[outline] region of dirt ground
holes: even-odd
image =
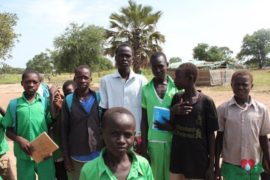
[[[23,90],[20,84],[10,84],[8,85],[0,85],[0,106],[4,108],[4,110],[7,106],[9,101],[12,99],[20,96]],[[208,95],[214,99],[216,106],[220,105],[223,102],[231,98],[232,96],[232,92],[230,91],[214,91],[207,87],[201,87],[197,88],[200,89],[207,95]],[[269,111],[270,111],[270,90],[263,90],[261,91],[253,91],[251,94],[252,97],[263,103],[267,106]],[[11,158],[12,168],[15,175],[16,171],[15,172],[16,163],[15,158],[13,154],[13,145],[12,141],[9,141],[10,150],[9,150],[8,154],[9,154]]]

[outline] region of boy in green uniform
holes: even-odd
[[[55,171],[52,156],[42,162],[38,164],[33,161],[30,156],[32,149],[29,143],[42,133],[48,131],[48,125],[51,120],[49,112],[45,98],[36,93],[38,88],[40,84],[40,80],[39,73],[36,71],[28,69],[23,74],[21,83],[24,89],[22,97],[16,99],[16,118],[14,118],[11,106],[11,101],[8,107],[7,112],[3,119],[1,121],[2,126],[5,128],[13,128],[13,131],[10,130],[9,134],[9,138],[14,141],[14,153],[16,157],[17,163],[17,180],[34,180],[36,177],[35,173],[37,173],[39,180],[51,180],[55,179]]]
[[[167,75],[167,69],[168,65],[167,60],[165,54],[161,53],[154,53],[151,57],[150,61],[154,78],[147,84],[143,87],[142,94],[142,120],[141,124],[142,134],[142,155],[147,156],[147,152],[149,153],[152,171],[155,179],[158,180],[169,180],[169,164],[171,144],[171,140],[172,136],[171,132],[163,131],[158,130],[153,128],[154,127],[153,116],[153,112],[154,106],[169,108],[170,107],[172,98],[177,91],[177,90],[171,77]]]
[[[131,112],[126,109],[122,107],[115,107],[110,109],[105,112],[102,123],[102,133],[106,148],[102,150],[100,155],[95,159],[89,162],[83,166],[80,176],[80,180],[97,180],[95,179],[104,180],[131,180],[129,179],[138,180],[154,180],[150,166],[146,159],[140,156],[135,154],[132,150],[130,150],[134,142],[135,134],[135,119]]]

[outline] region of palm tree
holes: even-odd
[[[110,17],[110,29],[106,31],[106,36],[108,40],[108,48],[105,49],[105,54],[109,55],[113,58],[115,50],[120,43],[125,42],[129,42],[132,46],[134,50],[134,58],[133,69],[136,73],[140,73],[140,68],[145,67],[148,63],[149,57],[153,52],[162,51],[160,44],[165,42],[165,37],[160,32],[156,31],[156,25],[162,14],[161,11],[153,12],[152,7],[150,6],[142,6],[141,4],[137,4],[131,0],[128,0],[129,6],[127,7],[122,7],[119,14],[117,13],[112,13]]]

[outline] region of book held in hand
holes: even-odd
[[[36,139],[31,142],[30,143],[32,150],[32,155],[31,155],[34,161],[37,163],[41,162],[47,158],[53,155],[51,154],[59,148],[57,144],[50,138],[46,132],[41,133]]]
[[[162,124],[165,124],[168,120],[169,122],[170,116],[170,110],[167,108],[162,107],[154,106],[153,111],[153,124],[152,128],[156,130],[163,131],[159,129],[155,127],[155,126],[154,122],[157,121]]]

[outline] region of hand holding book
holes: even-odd
[[[169,123],[170,115],[170,110],[167,108],[166,108],[155,106],[153,110],[153,129],[161,131],[171,131],[172,129],[172,128]]]
[[[31,155],[34,161],[37,163],[41,162],[51,156],[54,151],[58,149],[57,143],[56,145],[53,140],[48,136],[46,132],[44,132],[41,134],[34,140],[30,143],[31,149]]]

